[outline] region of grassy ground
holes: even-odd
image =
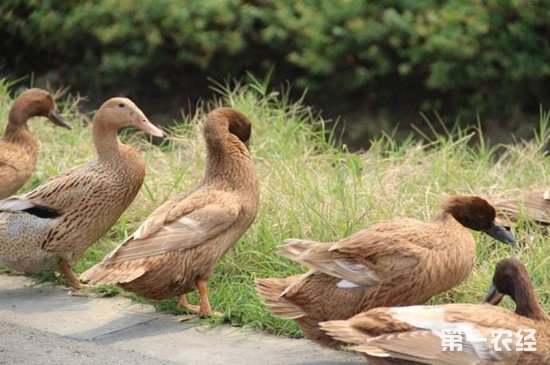
[[[411,138],[398,142],[388,135],[372,141],[369,150],[360,154],[348,153],[345,146],[335,147],[323,121],[301,104],[288,102],[284,95],[268,91],[265,85],[255,82],[223,91],[219,100],[203,106],[204,112],[219,104],[229,105],[245,113],[254,123],[252,147],[255,163],[262,183],[261,208],[256,222],[231,252],[218,265],[210,282],[212,303],[215,309],[225,313],[225,320],[235,325],[246,325],[284,335],[299,336],[299,331],[293,322],[280,320],[270,315],[255,292],[253,282],[256,277],[281,277],[306,270],[274,254],[275,249],[285,238],[302,237],[323,241],[338,239],[368,225],[388,218],[404,216],[427,220],[436,213],[441,202],[450,194],[477,194],[488,197],[503,196],[517,188],[550,186],[550,159],[543,154],[548,141],[547,116],[541,115],[541,127],[530,142],[520,141],[513,145],[489,147],[478,129],[460,129]],[[75,268],[80,273],[99,260],[128,234],[132,232],[151,211],[176,192],[192,188],[202,176],[204,165],[204,147],[200,129],[204,113],[191,120],[185,117],[176,123],[169,140],[159,146],[153,145],[133,131],[124,132],[121,139],[140,149],[147,161],[147,178],[138,198],[107,235],[91,247]],[[520,244],[515,248],[498,244],[487,236],[476,234],[478,257],[475,271],[467,281],[451,291],[432,299],[431,303],[464,302],[480,303],[489,284],[495,261],[515,254],[527,265],[545,308],[550,311],[550,267],[548,256],[547,230],[523,221],[514,230]],[[40,157],[36,173],[23,190],[30,190],[51,176],[94,158],[87,116],[77,114],[77,99],[65,98],[60,105],[64,115],[75,128],[71,131],[55,128],[41,118],[31,121],[31,128],[41,141]],[[0,90],[0,127],[5,123],[11,102],[4,82]],[[159,310],[177,312],[175,300],[154,303]],[[117,288],[103,288],[110,294],[121,293]]]

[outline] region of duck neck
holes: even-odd
[[[10,110],[8,117],[8,123],[6,127],[4,136],[7,138],[11,138],[16,136],[22,131],[28,131],[27,121],[30,117],[26,111],[26,107],[22,106],[16,101]]]
[[[119,129],[107,123],[106,123],[100,118],[96,117],[93,124],[93,137],[94,143],[99,160],[106,160],[111,159],[114,157],[119,156],[120,152],[117,134]]]
[[[458,220],[456,220],[452,214],[446,211],[441,211],[440,213],[436,215],[433,219],[434,222],[437,222],[441,224],[445,224],[458,225],[462,226]]]
[[[9,113],[8,120],[3,139],[9,142],[20,144],[33,150],[37,148],[38,143],[36,139],[32,134],[28,128],[27,121],[31,116],[27,112],[17,104],[12,107]]]
[[[529,283],[523,283],[523,285],[519,285],[515,291],[514,296],[514,300],[516,304],[516,314],[536,320],[548,321],[550,319],[539,304],[538,299],[531,284]]]
[[[204,179],[204,183],[209,184],[214,184],[218,182],[229,184],[234,190],[249,189],[251,182],[255,181],[254,173],[251,166],[251,159],[247,148],[239,141],[234,141],[229,138],[225,143],[221,143],[211,144],[207,142],[207,164]]]

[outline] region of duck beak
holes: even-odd
[[[65,122],[64,118],[62,118],[58,110],[56,109],[52,109],[54,110],[51,110],[47,117],[52,123],[56,125],[70,130],[72,127],[68,124]]]
[[[163,137],[164,135],[163,131],[150,122],[143,114],[142,117],[135,125],[137,128],[153,136],[158,137]]]
[[[515,243],[515,239],[511,232],[499,225],[493,224],[492,227],[487,230],[484,231],[484,232],[497,240],[510,245],[514,245]]]
[[[498,292],[495,285],[493,284],[489,290],[485,298],[484,302],[493,305],[498,305],[502,300],[504,296],[502,293]]]

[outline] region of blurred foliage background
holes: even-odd
[[[173,116],[182,108],[191,109],[198,99],[209,95],[210,79],[221,81],[244,77],[249,72],[260,78],[270,75],[273,87],[290,82],[295,98],[307,90],[307,99],[330,117],[344,115],[349,143],[361,146],[369,134],[400,125],[407,126],[420,120],[419,112],[444,115],[446,123],[483,121],[494,134],[515,132],[519,137],[528,133],[532,122],[538,121],[540,106],[548,107],[550,64],[550,1],[542,0],[300,0],[104,0],[82,1],[44,0],[5,0],[0,3],[0,72],[12,76],[34,75],[35,79],[68,86],[99,99],[116,93],[147,101],[144,109]]]

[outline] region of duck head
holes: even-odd
[[[61,116],[51,95],[48,91],[36,88],[32,88],[25,91],[17,97],[10,111],[9,117],[10,123],[19,126],[25,125],[27,120],[35,116],[42,116],[47,118],[54,124],[64,128],[71,129],[70,125],[67,124]]]
[[[249,143],[251,135],[251,124],[249,120],[242,114],[238,112],[234,111],[233,118],[230,119],[229,128],[229,132],[233,135],[237,137],[248,149],[249,147]]]
[[[252,129],[252,125],[248,118],[241,113],[229,107],[219,107],[210,112],[207,117],[204,128],[204,132],[205,138],[209,146],[215,147],[216,145],[225,141],[227,137],[234,142],[241,143],[248,149]]]
[[[129,99],[121,97],[116,97],[105,101],[97,112],[95,116],[96,121],[100,121],[117,130],[124,127],[133,127],[141,130],[155,137],[163,137],[164,135],[161,129],[152,124],[140,109]]]
[[[496,213],[495,208],[484,199],[476,196],[457,196],[449,199],[443,206],[443,210],[454,217],[460,223],[466,227],[474,230],[483,232],[504,243],[510,244],[514,244],[515,240],[511,232],[507,230],[503,227],[495,223]]]
[[[515,301],[518,296],[520,296],[525,287],[525,280],[529,281],[528,273],[523,264],[518,259],[507,259],[499,261],[496,266],[493,278],[493,283],[486,297],[485,302],[490,304],[497,305],[501,302],[505,295],[508,295]]]
[[[535,318],[546,319],[546,315],[539,305],[526,268],[520,261],[514,258],[501,260],[497,263],[493,279],[493,283],[485,299],[486,304],[498,305],[506,295],[510,296],[516,304],[516,313],[531,318]]]

